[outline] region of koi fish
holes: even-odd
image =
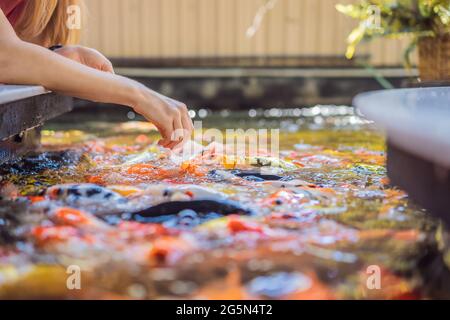
[[[238,170],[234,170],[230,172],[238,177],[242,178],[246,180],[258,182],[265,181],[277,181],[282,180],[287,178],[273,174],[266,174],[263,172],[254,171]]]
[[[273,157],[257,156],[253,156],[255,157],[248,157],[249,163],[250,165],[258,167],[276,167],[281,168],[287,171],[291,171],[299,169],[298,168],[295,164],[285,161],[279,158]]]
[[[289,188],[308,187],[312,187],[316,186],[306,181],[298,179],[293,179],[291,180],[270,180],[263,182],[261,182],[261,184],[274,187],[275,188]]]
[[[236,175],[233,174],[232,171],[228,170],[212,170],[208,173],[208,177],[211,179],[218,181],[229,181],[235,179],[237,179]]]
[[[67,206],[78,208],[82,208],[88,211],[98,213],[115,211],[113,212],[122,212],[127,209],[128,199],[113,191],[107,188],[93,184],[87,184],[66,184],[51,186],[46,192],[46,196],[52,200],[56,200]]]
[[[101,220],[90,214],[77,209],[61,207],[55,210],[52,215],[52,220],[56,223],[61,226],[69,226],[87,230],[109,230],[109,226]]]
[[[246,164],[254,167],[272,169],[282,169],[279,171],[293,171],[298,169],[299,167],[293,163],[286,161],[276,157],[264,156],[251,156],[247,157],[227,156],[222,156],[222,164],[225,169],[234,169],[239,168],[239,165]]]
[[[158,159],[158,156],[156,152],[152,151],[146,151],[142,153],[139,153],[141,154],[131,156],[127,158],[125,163],[123,164],[126,166],[132,165],[149,162],[154,161]]]
[[[178,201],[162,203],[144,210],[132,213],[127,215],[128,219],[143,223],[149,222],[154,223],[156,218],[161,221],[161,217],[165,217],[170,218],[170,216],[176,215],[184,211],[189,210],[202,215],[213,213],[224,215],[236,214],[247,215],[252,215],[253,211],[240,205],[239,203],[228,200],[216,201],[218,200],[196,200],[192,201]]]
[[[123,196],[128,197],[128,196],[140,194],[143,191],[140,189],[132,186],[124,185],[109,185],[108,188],[109,189]]]
[[[176,201],[201,200],[218,200],[218,201],[227,199],[227,195],[221,192],[208,188],[195,185],[181,185],[169,186],[160,184],[162,185],[153,185],[144,190],[143,194],[149,195],[161,199],[161,202]]]

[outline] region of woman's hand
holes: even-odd
[[[188,109],[186,105],[180,102],[165,96],[142,86],[135,95],[136,99],[132,106],[134,110],[142,115],[156,126],[162,136],[162,140],[160,140],[159,144],[164,147],[172,149],[179,144],[187,141],[190,137],[194,129],[191,118],[188,113]]]
[[[107,72],[114,73],[113,67],[111,62],[102,54],[96,50],[91,48],[75,45],[68,45],[53,51],[65,57],[80,63],[87,66],[98,70]]]

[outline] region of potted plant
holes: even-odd
[[[419,73],[422,81],[435,81],[450,80],[450,0],[360,0],[356,4],[342,5],[336,5],[337,10],[353,18],[360,20],[359,24],[351,33],[348,38],[347,58],[351,59],[354,55],[357,45],[362,41],[370,40],[376,37],[398,37],[406,35],[411,35],[411,44],[405,51],[405,63],[410,66],[409,56],[417,45],[419,49]]]

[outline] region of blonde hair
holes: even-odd
[[[22,14],[15,25],[15,29],[19,37],[26,41],[39,42],[40,45],[49,46],[59,44],[73,44],[78,42],[80,37],[80,30],[69,29],[66,24],[69,17],[67,11],[68,7],[72,5],[82,5],[82,0],[27,0]]]

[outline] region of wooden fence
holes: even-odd
[[[346,36],[355,25],[355,21],[342,15],[335,10],[335,3],[348,3],[355,0],[278,0],[277,4],[265,17],[260,28],[253,38],[247,37],[246,32],[251,24],[256,13],[267,0],[87,0],[87,22],[84,26],[83,43],[97,48],[110,57],[174,58],[181,57],[229,57],[260,56],[264,57],[277,56],[336,56],[344,54],[346,46]],[[408,42],[404,40],[378,40],[361,48],[358,54],[369,54],[374,65],[383,66],[401,65],[402,51]]]

